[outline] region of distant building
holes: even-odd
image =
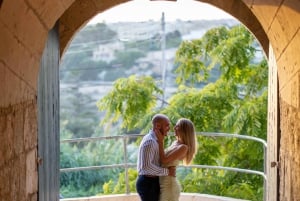
[[[118,41],[116,41],[116,42],[104,44],[98,45],[98,47],[93,51],[93,55],[92,59],[95,61],[102,61],[111,62],[114,58],[115,60],[115,51],[119,51],[124,49],[124,46],[122,42]]]

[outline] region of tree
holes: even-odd
[[[74,38],[72,42],[74,48],[79,46],[81,47],[87,44],[93,44],[96,46],[100,44],[105,44],[110,42],[113,40],[117,40],[117,32],[114,31],[107,26],[107,24],[103,23],[98,23],[94,25],[85,26]]]
[[[163,92],[156,86],[155,81],[152,77],[143,77],[139,78],[133,75],[128,78],[121,78],[116,81],[111,91],[99,101],[97,102],[97,106],[100,111],[105,111],[105,117],[102,119],[101,124],[108,123],[116,123],[121,117],[122,123],[121,127],[129,130],[137,128],[142,128],[140,127],[146,123],[140,121],[147,113],[151,113],[151,111],[156,104],[156,99],[157,95]]]
[[[182,42],[176,54],[176,63],[178,67],[175,71],[177,74],[178,92],[168,100],[161,100],[159,97],[159,81],[146,76],[125,78],[116,81],[113,91],[98,101],[98,108],[106,112],[108,117],[102,122],[119,119],[132,119],[132,122],[125,121],[123,127],[130,125],[129,129],[146,126],[142,117],[143,116],[147,117],[149,112],[154,113],[158,111],[167,113],[175,123],[179,116],[185,116],[190,118],[199,125],[198,130],[221,131],[250,134],[256,136],[260,135],[258,128],[266,129],[266,115],[267,77],[268,73],[267,62],[263,57],[260,62],[255,61],[255,56],[256,52],[261,52],[250,32],[240,25],[231,28],[221,27],[209,30],[202,38],[198,40]],[[214,83],[210,83],[200,90],[193,86],[200,82],[206,82],[210,75],[210,71],[218,66],[222,73],[218,80]],[[165,108],[156,107],[161,104],[152,104],[158,101],[163,101],[168,103]],[[120,106],[124,106],[135,105],[121,112],[120,111]],[[134,126],[129,123],[139,120]],[[136,94],[147,94],[147,96],[141,95],[137,97]],[[135,118],[137,113],[140,118]],[[249,121],[252,125],[246,125]],[[144,108],[148,103],[147,110]],[[146,104],[135,104],[137,102]],[[260,114],[263,109],[264,113]]]
[[[172,123],[176,122],[179,117],[185,117],[190,119],[194,122],[197,131],[209,131],[245,134],[266,139],[267,117],[267,95],[268,69],[266,60],[262,57],[256,57],[259,52],[262,56],[262,51],[249,31],[241,25],[230,28],[220,27],[209,30],[201,39],[182,42],[177,52],[175,61],[178,67],[175,71],[177,75],[178,92],[168,100],[162,100],[158,98],[157,93],[159,89],[157,81],[147,77],[134,77],[117,81],[113,91],[97,102],[99,109],[106,112],[106,117],[102,123],[121,120],[123,128],[134,129],[138,128],[145,132],[150,126],[150,118],[153,114],[158,112],[167,114],[170,118]],[[234,140],[221,140],[212,144],[210,140],[200,139],[201,145],[193,163],[200,164],[207,163],[259,170],[263,170],[263,159],[262,148],[251,142],[238,143]],[[198,171],[193,171],[197,176],[186,176],[182,183],[187,190],[191,183],[197,184],[205,181],[211,185],[216,183],[216,178],[223,181],[219,186],[218,191],[214,191],[213,188],[207,188],[205,193],[209,193],[254,200],[262,200],[262,179],[252,175],[242,175],[230,172],[211,173],[207,174],[205,169]],[[212,69],[219,68],[221,73],[217,81],[206,85],[201,89],[194,87],[199,83],[208,82]],[[169,103],[163,108],[158,108],[160,100]],[[209,149],[209,151],[204,153],[203,149]],[[146,84],[141,80],[148,80]],[[232,149],[228,152],[227,147]]]

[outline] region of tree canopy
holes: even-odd
[[[149,117],[155,113],[160,112],[165,113],[170,116],[174,124],[179,117],[190,118],[195,124],[198,131],[208,131],[227,132],[245,134],[261,137],[265,139],[266,123],[266,115],[268,71],[267,63],[263,56],[258,57],[257,55],[262,55],[262,51],[255,39],[247,29],[241,25],[230,28],[220,27],[209,30],[201,39],[182,42],[176,54],[175,62],[177,67],[175,70],[177,77],[178,90],[169,100],[161,100],[161,94],[166,93],[159,88],[161,80],[156,80],[148,76],[123,78],[116,81],[112,91],[96,103],[100,111],[106,111],[106,116],[101,123],[122,120],[122,127],[129,129],[141,129],[149,127]],[[199,83],[206,83],[211,75],[210,73],[213,68],[217,68],[222,72],[216,82],[207,84],[203,88],[199,89],[195,85]],[[167,103],[165,107],[161,108],[159,102]]]
[[[208,131],[244,134],[266,139],[267,125],[267,97],[268,67],[261,48],[250,32],[242,24],[230,28],[220,27],[209,30],[202,38],[195,40],[182,42],[176,54],[175,62],[177,67],[174,71],[177,76],[176,81],[179,89],[166,101],[161,98],[164,92],[160,87],[161,81],[145,76],[140,77],[134,76],[117,80],[112,91],[104,97],[98,101],[97,105],[100,111],[104,111],[106,115],[101,124],[116,122],[120,122],[127,131],[138,129],[141,133],[145,133],[150,128],[150,120],[154,113],[162,113],[167,114],[174,126],[178,118],[184,117],[192,120],[198,132],[204,132]],[[183,191],[213,194],[255,200],[262,200],[263,194],[263,179],[256,175],[241,175],[237,173],[220,171],[197,170],[191,169],[197,176],[190,174],[179,174],[183,187]],[[263,171],[263,148],[256,143],[247,141],[239,142],[235,139],[209,139],[199,136],[198,141],[199,145],[194,164],[203,164],[235,167]],[[215,82],[207,82],[211,76],[212,69],[219,69],[220,75]],[[199,83],[206,83],[203,88],[197,87]]]

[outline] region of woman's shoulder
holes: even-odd
[[[188,145],[184,144],[178,144],[177,143],[176,148],[183,151],[188,150]]]

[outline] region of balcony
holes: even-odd
[[[114,195],[102,196],[98,196],[79,198],[74,198],[64,199],[60,199],[60,201],[140,201],[139,196],[136,194],[130,194],[126,195]],[[203,194],[187,193],[181,193],[180,200],[181,201],[247,201],[245,200],[237,199],[225,197],[216,196]]]
[[[68,168],[60,169],[60,172],[71,172],[75,171],[96,170],[119,167],[124,168],[125,174],[126,190],[126,194],[120,194],[97,196],[74,198],[70,198],[60,199],[60,201],[140,201],[139,196],[135,193],[130,192],[129,187],[128,180],[128,168],[136,168],[136,163],[129,163],[128,160],[127,147],[127,143],[129,138],[136,138],[141,137],[144,135],[133,134],[131,135],[109,136],[105,137],[81,138],[79,139],[74,139],[62,140],[61,143],[73,143],[95,141],[113,139],[123,139],[124,160],[124,164],[118,164],[97,166],[83,167]],[[245,201],[245,200],[219,196],[203,194],[195,193],[185,193],[181,193],[180,201]],[[264,181],[264,199],[265,201],[266,179],[266,173],[254,170],[243,169],[232,167],[213,166],[205,165],[190,165],[186,167],[189,168],[215,169],[239,172],[247,174],[253,174],[258,175],[262,177]],[[196,134],[209,137],[215,137],[238,138],[244,140],[248,140],[255,141],[262,144],[264,152],[264,162],[266,159],[266,152],[267,146],[266,142],[262,139],[254,137],[244,135],[221,133],[209,133],[199,132]],[[264,170],[265,168],[265,162],[264,163]]]

